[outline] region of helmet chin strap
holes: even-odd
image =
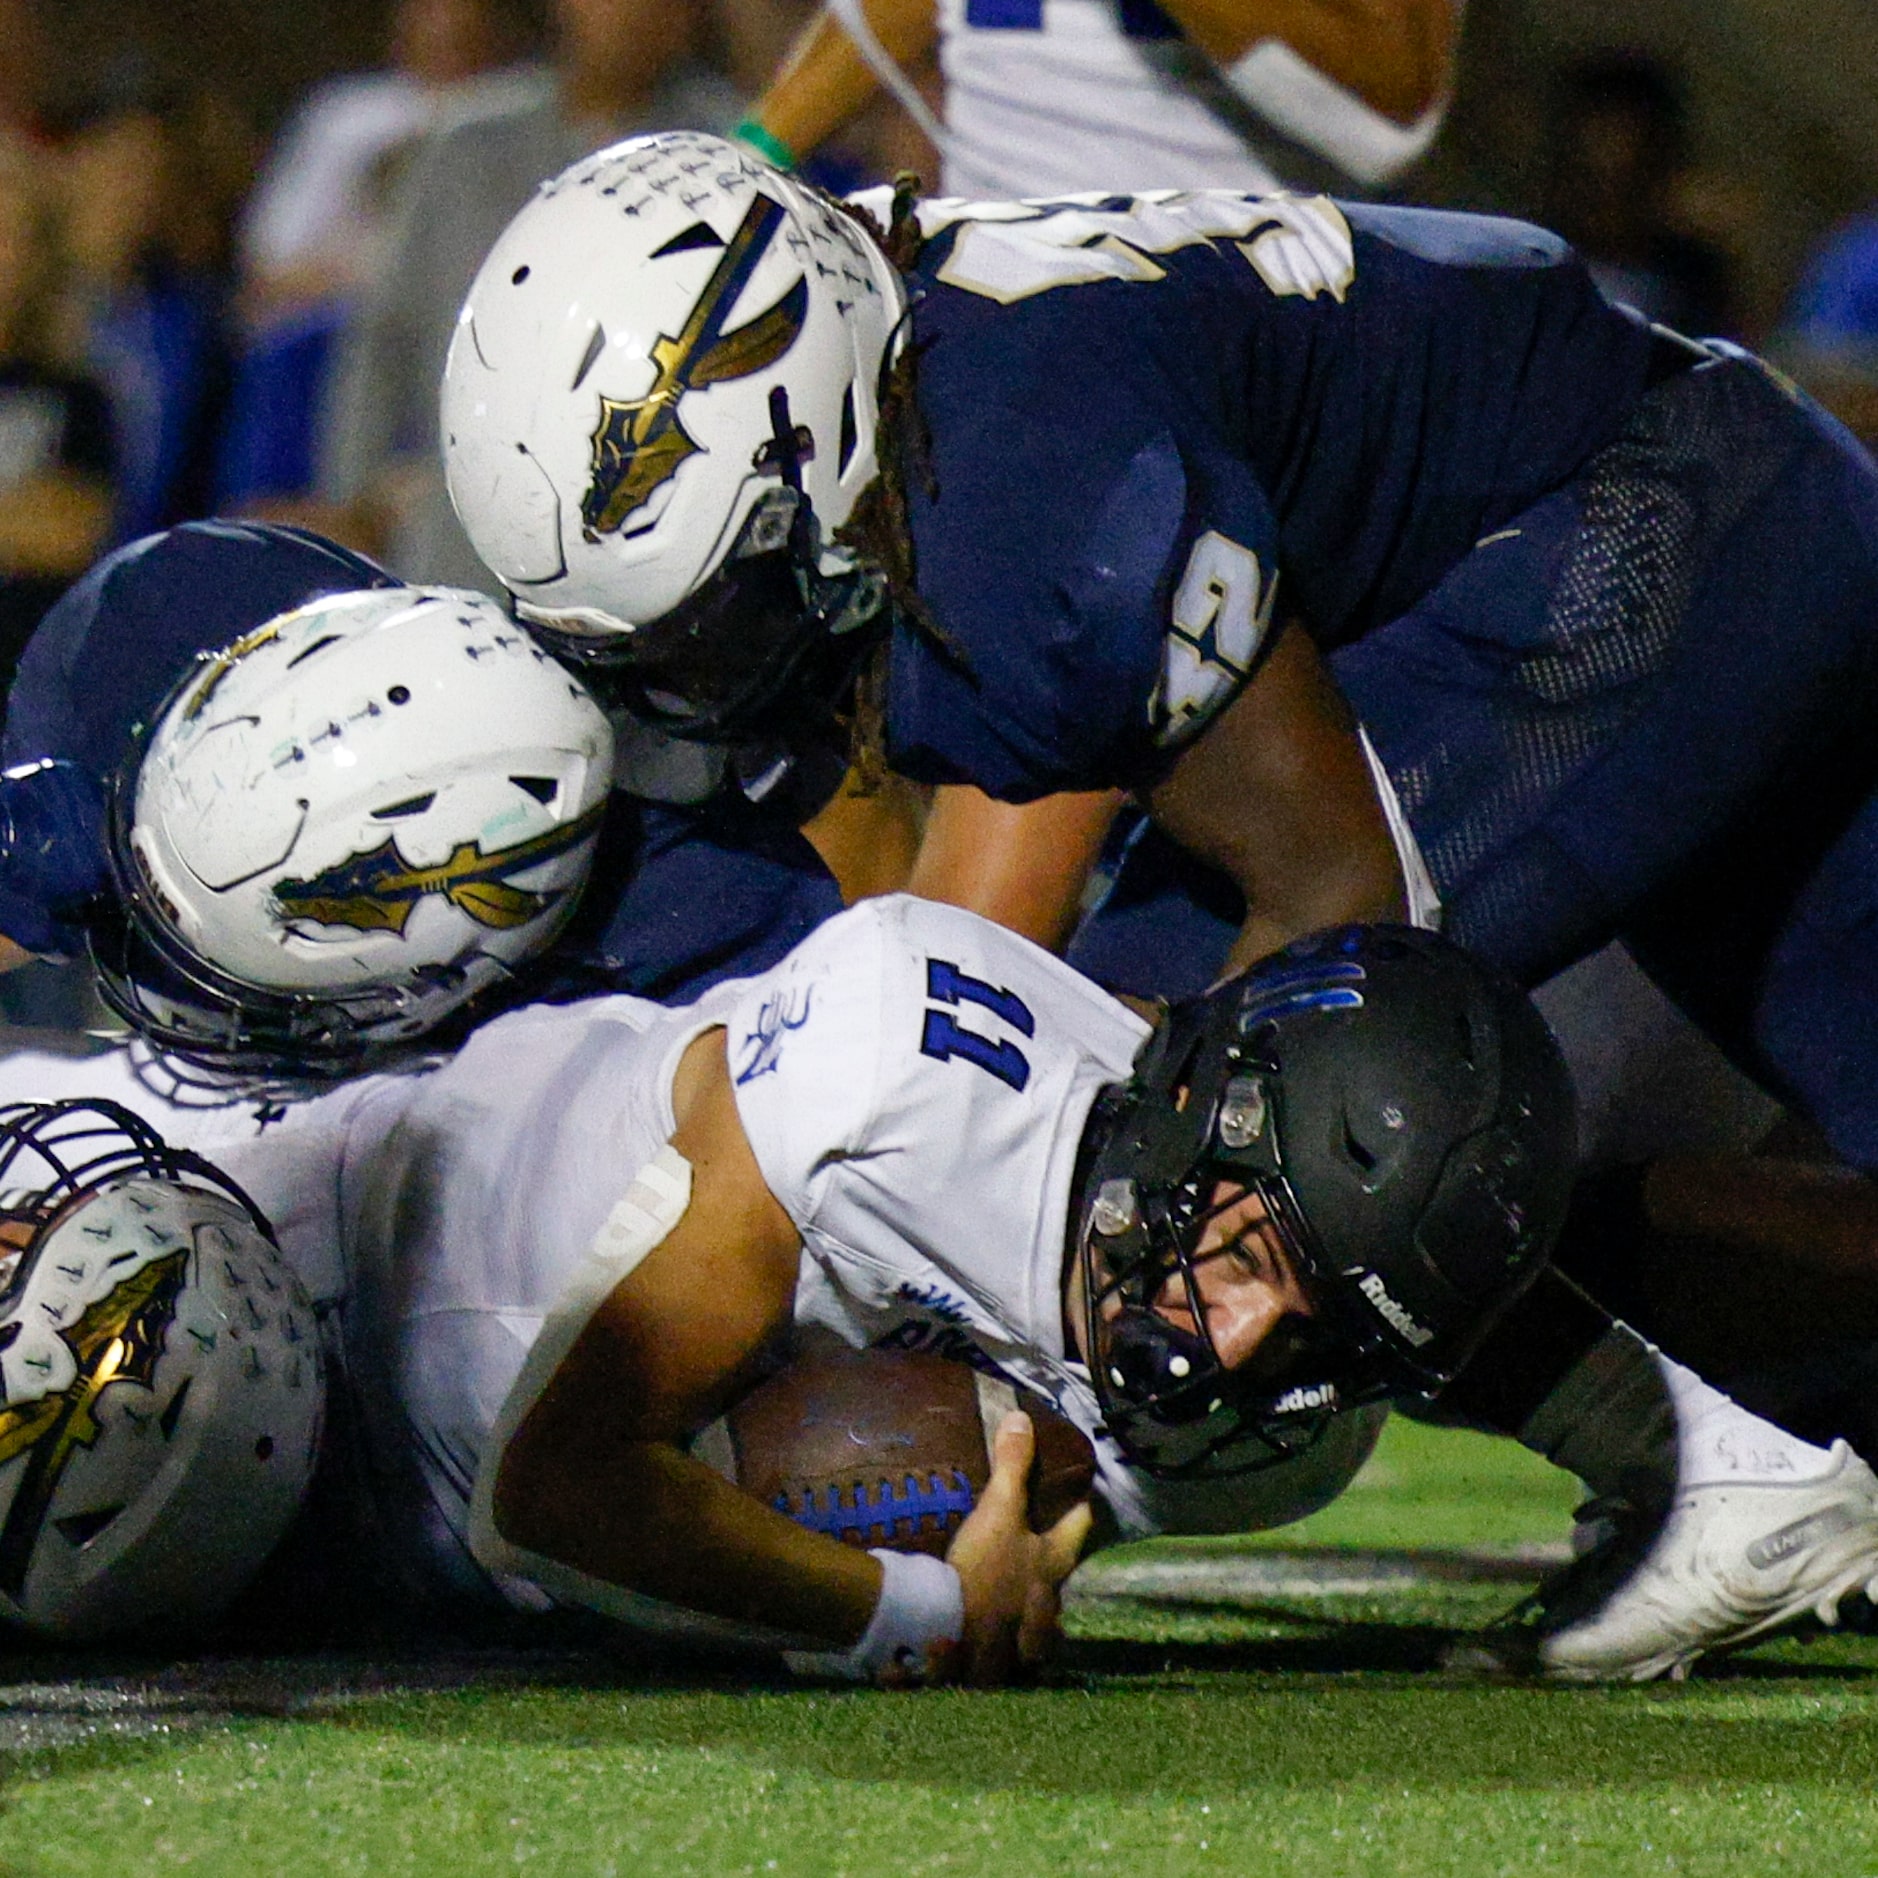
[[[803,483],[802,463],[814,450],[813,436],[807,426],[794,423],[785,386],[777,385],[767,395],[772,434],[760,454],[760,466],[774,470],[784,487],[796,497],[786,539],[791,559],[804,588],[804,603],[832,637],[844,634],[872,619],[887,599],[884,578],[866,565],[851,564],[832,574],[824,565],[824,546],[819,519]]]
[[[792,422],[786,387],[779,384],[768,393],[768,408],[772,425],[772,461],[784,484],[806,500],[801,471],[803,434]]]

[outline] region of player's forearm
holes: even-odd
[[[802,831],[835,878],[846,904],[871,896],[907,890],[925,830],[930,792],[891,773],[879,785],[864,792],[853,772],[833,798],[804,826]]]
[[[823,11],[804,30],[773,81],[751,111],[749,118],[800,158],[806,157],[865,108],[877,92],[877,79],[840,23]],[[937,36],[936,0],[864,0],[865,17],[888,54],[904,67],[919,64],[931,50]]]
[[[1344,871],[1315,883],[1314,890],[1275,905],[1270,898],[1252,909],[1234,942],[1225,966],[1228,975],[1242,970],[1309,932],[1345,923],[1402,922],[1408,917],[1397,874],[1365,869]]]
[[[1294,624],[1273,647],[1250,684],[1181,757],[1146,799],[1153,818],[1184,849],[1232,878],[1246,900],[1248,915],[1229,962],[1235,971],[1307,932],[1329,925],[1408,918],[1408,898],[1398,855],[1354,719],[1303,628]]]
[[[1114,818],[1126,798],[1118,792],[1064,793],[1024,805],[1000,802],[971,787],[948,786],[936,791],[908,889],[919,896],[964,907],[1052,950],[1062,949],[1079,916],[1084,889]]]
[[[1449,91],[1460,26],[1460,0],[1161,0],[1164,7],[1199,48],[1223,68],[1230,68],[1263,40],[1280,40],[1316,69],[1350,91],[1370,107],[1401,126],[1413,123],[1437,104]]]
[[[708,1467],[664,1443],[611,1441],[589,1427],[584,1438],[531,1416],[504,1455],[495,1495],[495,1522],[503,1540],[608,1584],[712,1617],[850,1647],[864,1631],[880,1594],[881,1567],[870,1555],[807,1531],[729,1484]]]

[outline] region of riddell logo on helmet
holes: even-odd
[[[1271,1412],[1277,1416],[1327,1408],[1334,1408],[1338,1400],[1338,1392],[1334,1383],[1326,1382],[1314,1385],[1300,1385],[1288,1391],[1273,1403]]]
[[[1419,1324],[1407,1310],[1390,1295],[1381,1277],[1373,1272],[1368,1272],[1359,1281],[1358,1288],[1372,1304],[1380,1316],[1414,1347],[1419,1348],[1432,1340],[1434,1332]]]

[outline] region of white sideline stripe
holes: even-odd
[[[1495,1551],[1459,1552],[1413,1556],[1352,1552],[1346,1562],[1315,1553],[1306,1555],[1277,1552],[1221,1557],[1093,1561],[1077,1572],[1068,1588],[1071,1601],[1146,1598],[1207,1602],[1264,1601],[1276,1597],[1321,1596],[1369,1596],[1415,1588],[1472,1583],[1513,1583],[1523,1576],[1535,1578],[1570,1559],[1569,1545],[1557,1544]]]

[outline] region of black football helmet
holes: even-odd
[[[1348,926],[1305,938],[1165,1017],[1144,1049],[1132,1080],[1100,1098],[1084,1137],[1069,1232],[1081,1270],[1084,1346],[1109,1429],[1134,1462],[1164,1477],[1236,1471],[1272,1464],[1311,1445],[1339,1409],[1391,1396],[1433,1397],[1545,1265],[1569,1200],[1577,1145],[1570,1076],[1540,1015],[1513,982],[1438,935],[1405,926]],[[1282,1320],[1245,1365],[1227,1371],[1208,1334],[1195,1274],[1196,1254],[1221,1183],[1264,1201],[1313,1311]],[[1152,1308],[1170,1282],[1184,1289],[1198,1333],[1182,1330]]]

